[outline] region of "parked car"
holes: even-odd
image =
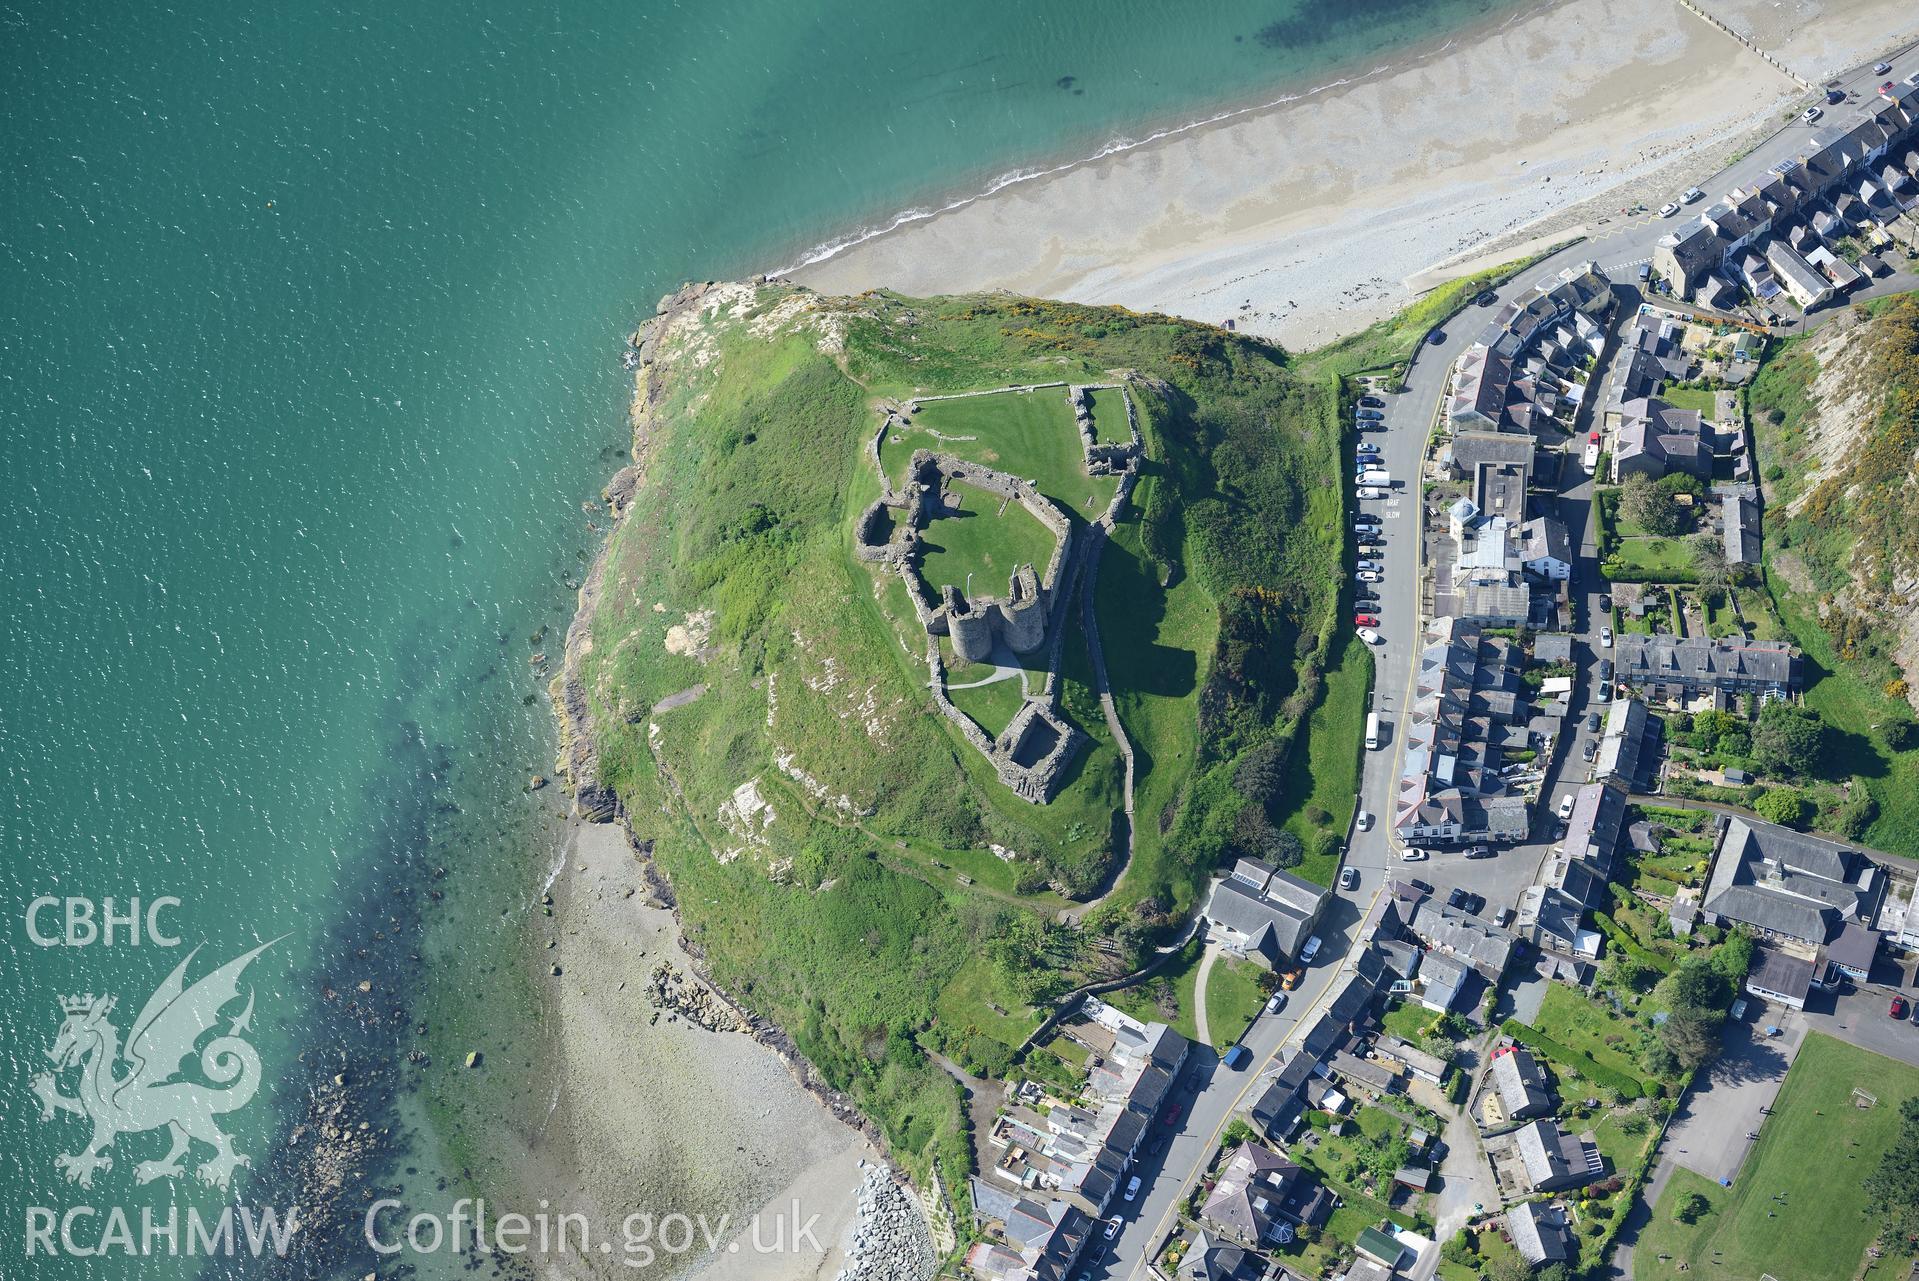
[[[1568,793],[1561,801],[1557,808],[1556,813],[1559,820],[1563,822],[1569,819],[1575,806],[1576,798],[1575,794]]]
[[[1356,564],[1357,568],[1366,570],[1383,571],[1384,566],[1380,562],[1368,559],[1359,559]]]
[[[1462,887],[1455,887],[1449,894],[1447,901],[1448,906],[1463,911],[1470,910],[1467,906],[1470,900],[1470,894]]]
[[[1430,857],[1429,851],[1418,847],[1408,847],[1399,854],[1401,861],[1410,862],[1427,861]]]
[[[1908,1004],[1903,996],[1895,995],[1892,999],[1889,1009],[1890,1017],[1897,1019],[1904,1019],[1908,1011]]]
[[[1829,88],[1826,93],[1826,100],[1829,105],[1834,105],[1845,102],[1845,94],[1843,90],[1836,88]]]
[[[1382,644],[1383,640],[1378,631],[1371,627],[1358,627],[1357,632],[1358,637],[1369,646],[1376,646]]]
[[[1339,887],[1344,890],[1352,890],[1357,888],[1359,883],[1359,875],[1356,868],[1348,866],[1342,869],[1339,878]]]
[[[1357,830],[1362,831],[1370,830],[1374,822],[1374,816],[1369,812],[1362,809],[1356,812],[1356,824]]]
[[[1440,330],[1434,330],[1428,335],[1427,342],[1432,345],[1442,345],[1446,339],[1445,333]]]
[[[1603,682],[1610,683],[1614,675],[1614,665],[1612,659],[1602,659],[1599,664],[1598,677]]]
[[[1223,1066],[1230,1070],[1237,1070],[1245,1065],[1251,1058],[1251,1052],[1242,1044],[1235,1044],[1226,1051],[1221,1061]]]
[[[1380,598],[1375,594],[1363,591],[1355,595],[1355,604],[1363,608],[1373,608],[1379,606]]]
[[[1369,456],[1376,455],[1380,452],[1380,447],[1372,442],[1362,441],[1356,445],[1356,452],[1361,455]]]
[[[1595,740],[1588,739],[1582,747],[1582,759],[1589,763],[1595,760],[1600,744]]]
[[[1675,215],[1679,212],[1680,206],[1677,202],[1669,202],[1661,207],[1659,211],[1659,216],[1663,218],[1668,218]]]
[[[1905,77],[1904,83],[1910,87],[1919,87],[1919,71]]]
[[[1137,1197],[1142,1185],[1141,1177],[1135,1174],[1129,1180],[1124,1191],[1124,1201],[1133,1202]]]
[[[1493,850],[1487,845],[1474,845],[1466,848],[1463,852],[1463,857],[1467,859],[1483,859],[1493,857]]]
[[[1817,106],[1807,108],[1802,114],[1801,118],[1804,122],[1809,124],[1815,122],[1821,118],[1823,114],[1823,109]]]
[[[1585,719],[1585,727],[1588,733],[1597,732],[1601,724],[1601,718],[1597,712],[1589,712]]]
[[[1370,394],[1359,397],[1358,404],[1362,407],[1368,408],[1383,409],[1387,403],[1381,398]]]
[[[1356,491],[1356,496],[1362,500],[1378,500],[1387,497],[1387,490],[1374,486],[1359,486]]]
[[[1281,1012],[1285,1007],[1288,998],[1286,992],[1280,991],[1273,994],[1266,1004],[1265,1009],[1268,1014],[1275,1014]]]
[[[1364,421],[1383,421],[1384,416],[1382,410],[1365,407],[1360,407],[1355,410],[1356,419]]]
[[[1302,948],[1298,958],[1301,963],[1309,963],[1315,958],[1323,944],[1319,935],[1311,935]]]
[[[1881,61],[1874,64],[1873,71],[1877,74],[1886,74],[1892,71],[1891,63]]]
[[[1176,1124],[1183,1110],[1183,1105],[1176,1102],[1169,1105],[1161,1115],[1161,1124],[1170,1128]]]
[[[1433,885],[1422,880],[1411,878],[1405,883],[1412,888],[1422,893],[1430,895],[1436,892]]]
[[[1378,627],[1380,619],[1376,616],[1362,613],[1355,615],[1354,621],[1356,626],[1368,628]]]
[[[1117,1237],[1123,1226],[1123,1218],[1119,1215],[1115,1215],[1105,1221],[1103,1232],[1104,1239],[1110,1241]]]
[[[1613,643],[1613,634],[1610,626],[1602,626],[1600,630],[1600,643],[1602,648],[1610,648]]]
[[[1495,292],[1491,290],[1484,290],[1475,299],[1477,305],[1484,307],[1494,305],[1497,301],[1497,296]]]
[[[1703,198],[1704,194],[1703,190],[1696,186],[1688,188],[1683,194],[1681,198],[1683,203],[1688,204],[1694,203]]]
[[[1361,542],[1356,549],[1360,556],[1371,558],[1383,556],[1385,552],[1385,546],[1379,543]]]
[[[1594,701],[1603,704],[1609,704],[1612,700],[1612,689],[1610,685],[1604,682],[1596,684],[1594,691]]]
[[[1612,608],[1612,599],[1609,593],[1602,593],[1599,598],[1599,608],[1603,611],[1610,612]]]

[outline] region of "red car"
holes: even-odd
[[[1168,1107],[1162,1117],[1162,1124],[1169,1127],[1175,1126],[1182,1111],[1182,1104],[1175,1103]]]
[[[1903,996],[1894,995],[1890,1005],[1890,1016],[1895,1019],[1905,1019],[1907,1012],[1907,1003]]]
[[[1378,627],[1379,619],[1372,615],[1361,613],[1354,616],[1354,625],[1362,627]]]

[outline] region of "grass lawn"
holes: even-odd
[[[1209,975],[1206,994],[1208,1024],[1217,1048],[1223,1048],[1236,1042],[1262,1008],[1267,998],[1256,982],[1261,969],[1250,961],[1219,957]]]
[[[881,461],[897,484],[914,449],[938,449],[1033,481],[1041,490],[1084,519],[1096,517],[1110,500],[1118,482],[1112,476],[1088,476],[1072,411],[1064,388],[1048,388],[1026,393],[1011,392],[924,403],[915,415],[913,429],[891,433],[881,446]]]
[[[1052,533],[1021,505],[963,483],[948,485],[948,496],[955,501],[960,511],[933,520],[923,532],[924,552],[920,569],[922,579],[936,592],[948,583],[966,592],[983,596],[1005,596],[1009,577],[1018,565],[1031,564],[1043,575],[1056,544]]]
[[[1100,443],[1124,444],[1131,440],[1131,429],[1128,421],[1123,393],[1116,388],[1086,391],[1092,419],[1094,440]]]
[[[1388,1034],[1416,1045],[1425,1038],[1427,1029],[1438,1016],[1433,1012],[1413,1001],[1407,1000],[1387,1011],[1381,1019],[1381,1025]]]
[[[1017,677],[975,686],[949,689],[949,697],[956,707],[974,719],[989,736],[996,736],[1005,728],[1024,700],[1022,682]]]
[[[1897,1133],[1900,1100],[1919,1094],[1919,1070],[1819,1034],[1809,1034],[1733,1187],[1728,1190],[1688,1171],[1676,1170],[1633,1252],[1638,1278],[1677,1278],[1682,1267],[1728,1281],[1753,1281],[1767,1273],[1786,1281],[1844,1281],[1856,1275],[1878,1226],[1864,1214],[1862,1183]],[[1706,1198],[1712,1208],[1691,1226],[1675,1221],[1675,1211],[1694,1193]],[[1877,1094],[1878,1105],[1868,1110],[1855,1109],[1849,1096],[1856,1085]],[[1882,1262],[1880,1276],[1902,1276],[1904,1267]]]
[[[1561,983],[1553,983],[1549,988],[1534,1025],[1549,1038],[1573,1050],[1585,1052],[1597,1063],[1637,1079],[1644,1079],[1644,1071],[1632,1056],[1631,1045],[1637,1035],[1637,1028],[1629,1018],[1618,1014],[1607,1004],[1592,999],[1577,989]]]
[[[1284,795],[1293,804],[1280,823],[1299,836],[1308,853],[1294,873],[1317,884],[1331,886],[1338,867],[1337,838],[1345,832],[1357,792],[1373,675],[1372,651],[1345,627],[1335,630],[1336,662],[1326,674],[1323,694],[1307,720],[1305,752],[1296,747],[1289,758]],[[1309,810],[1327,815],[1324,823],[1314,823]]]
[[[1679,410],[1697,410],[1706,418],[1713,418],[1715,411],[1715,394],[1712,390],[1699,389],[1667,388],[1659,391],[1659,397]]]
[[[1680,538],[1632,536],[1621,538],[1614,556],[1625,566],[1639,570],[1658,579],[1687,580],[1693,572],[1693,557],[1685,541]]]

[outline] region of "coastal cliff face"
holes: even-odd
[[[751,1024],[800,1053],[831,1103],[856,1105],[915,1181],[956,1194],[974,1158],[955,1067],[990,1077],[1006,1071],[1059,992],[1121,970],[1190,908],[1217,861],[1273,843],[1275,768],[1314,697],[1335,619],[1341,542],[1335,394],[1294,376],[1285,353],[1258,341],[1163,317],[1005,297],[829,299],[787,284],[692,285],[666,298],[634,337],[633,462],[605,486],[615,523],[583,586],[551,697],[559,726],[558,772],[585,818],[624,821],[674,904],[690,951]],[[1110,521],[1083,605],[1056,613],[1057,679],[1011,655],[966,667],[951,696],[984,724],[1047,684],[1056,715],[1085,741],[1047,804],[1016,796],[941,710],[927,679],[944,643],[913,610],[910,575],[856,556],[856,528],[878,498],[903,404],[1007,386],[1035,389],[996,400],[980,421],[1005,434],[986,442],[929,413],[920,427],[983,464],[1041,474],[1048,449],[1082,457],[1069,387],[1095,387],[1084,429],[1123,430],[1136,413],[1145,456],[1137,490],[1114,521],[1108,508],[1120,478],[1079,468],[1067,499],[1077,531]],[[937,550],[959,555],[1004,509],[966,499]],[[1002,584],[1014,565],[975,548]],[[1265,769],[1236,770],[1255,751]]]

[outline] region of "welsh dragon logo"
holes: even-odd
[[[254,999],[249,989],[245,1008],[197,1052],[201,1073],[219,1089],[181,1078],[181,1066],[208,1032],[218,1032],[222,1008],[239,998],[239,979],[247,966],[278,939],[254,948],[187,987],[184,976],[199,947],[188,954],[146,1002],[123,1043],[110,1017],[117,1001],[112,995],[62,997],[65,1020],[49,1053],[59,1072],[79,1069],[76,1095],[61,1094],[55,1073],[38,1073],[30,1084],[42,1103],[41,1119],[51,1119],[57,1110],[90,1119],[92,1138],[80,1152],[56,1156],[55,1164],[68,1180],[90,1188],[96,1172],[113,1168],[110,1150],[118,1136],[166,1127],[173,1146],[163,1158],[137,1163],[134,1174],[140,1183],[183,1175],[183,1161],[195,1141],[215,1149],[193,1172],[202,1183],[227,1188],[236,1167],[251,1166],[248,1157],[237,1154],[214,1118],[245,1106],[259,1089],[262,1065],[256,1049],[239,1034],[250,1030]]]

